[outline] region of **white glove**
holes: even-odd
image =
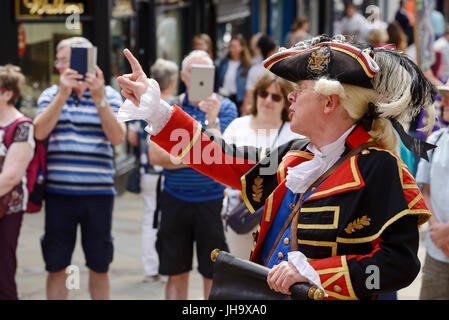
[[[155,135],[159,133],[170,119],[173,109],[166,101],[160,99],[160,89],[158,83],[153,79],[148,79],[149,86],[147,90],[140,98],[140,105],[137,107],[128,99],[123,103],[118,112],[117,118],[119,122],[123,122],[133,120],[144,120],[150,124],[144,129],[149,133]]]

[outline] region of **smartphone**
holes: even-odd
[[[215,67],[211,65],[206,65],[192,64],[190,72],[189,89],[188,96],[190,102],[199,102],[211,96],[213,92],[214,84]]]
[[[86,73],[90,73],[95,74],[95,68],[94,68],[97,63],[97,47],[88,48],[78,47],[71,47],[70,68],[77,71],[79,74],[83,75],[83,80]]]

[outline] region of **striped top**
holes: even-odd
[[[68,99],[62,109],[59,119],[48,140],[47,163],[47,171],[46,192],[77,195],[116,195],[114,184],[113,148],[102,129],[101,121],[89,90],[85,90],[80,101],[74,92]],[[41,113],[51,102],[60,88],[55,84],[43,92],[39,98],[37,114]],[[122,103],[122,99],[119,93],[110,86],[105,86],[105,94],[114,113],[117,113]]]
[[[164,190],[173,196],[182,200],[190,202],[195,202],[211,200],[223,198],[225,186],[191,168],[185,168],[172,170],[163,169],[164,181]],[[237,108],[233,102],[227,98],[221,99],[221,107],[218,115],[221,132],[224,132],[227,127],[238,115]],[[182,109],[205,128],[205,112],[201,111],[198,106],[194,106],[188,103],[187,93],[182,102]],[[175,101],[177,105],[179,103]]]

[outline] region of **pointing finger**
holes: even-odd
[[[129,91],[132,91],[136,89],[137,85],[136,83],[124,77],[119,77],[118,76],[117,81],[121,87]]]
[[[128,49],[124,49],[124,54],[129,62],[131,66],[133,73],[143,72],[143,71],[138,61]]]

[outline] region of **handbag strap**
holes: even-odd
[[[278,139],[285,124],[285,121],[283,121],[279,129],[275,139],[272,144],[270,150],[272,150],[276,143]]]
[[[237,208],[238,207],[243,205],[243,208],[246,208],[246,205],[244,201],[242,200],[240,200],[239,204],[234,207],[233,211],[236,211],[234,212],[230,212],[233,213],[225,216],[225,220],[229,220],[232,216],[239,212],[240,212],[240,210],[235,210]],[[285,121],[283,121],[279,129],[275,139],[272,144],[270,150],[273,148],[280,135],[281,132],[285,124]],[[256,211],[258,211],[262,208],[264,208],[264,205],[263,205]],[[228,201],[228,205],[229,207],[229,203]]]
[[[298,214],[300,211],[300,207],[302,203],[302,199],[303,195],[309,193],[313,188],[317,186],[337,170],[337,168],[347,160],[353,156],[361,152],[362,150],[375,145],[375,143],[370,141],[360,145],[352,149],[348,152],[342,157],[330,168],[313,183],[310,186],[305,193],[301,193],[292,211],[282,227],[281,231],[278,235],[275,242],[268,255],[268,257],[271,257],[275,248],[276,248],[282,236],[292,220],[293,220],[292,225],[297,224]],[[291,247],[291,251],[297,251],[296,230],[295,228],[291,228],[291,235],[290,239]],[[265,264],[266,266],[270,260],[268,258]]]

